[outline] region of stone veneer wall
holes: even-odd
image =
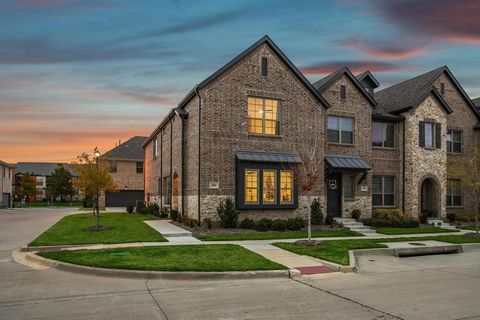
[[[420,191],[421,183],[425,177],[432,177],[439,186],[440,192],[436,194],[438,213],[441,217],[445,217],[446,213],[446,166],[447,162],[446,153],[446,115],[435,99],[430,96],[416,108],[404,113],[406,118],[405,123],[406,144],[405,157],[405,169],[406,173],[405,182],[405,213],[417,217],[420,212]],[[441,124],[442,131],[442,143],[440,149],[427,149],[419,146],[419,121],[434,121]]]

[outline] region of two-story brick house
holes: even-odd
[[[457,182],[448,183],[446,168],[449,157],[465,155],[466,150],[475,145],[476,130],[480,116],[473,104],[446,66],[377,92],[378,82],[368,70],[355,77],[346,66],[312,85],[269,38],[265,36],[193,89],[162,121],[145,143],[145,196],[147,202],[156,202],[197,218],[215,214],[219,201],[231,196],[244,217],[287,217],[304,214],[307,194],[300,186],[302,170],[312,153],[321,160],[312,194],[323,203],[325,211],[334,216],[347,216],[352,209],[359,208],[364,216],[371,214],[372,208],[383,207],[399,208],[415,216],[422,212],[443,217],[449,209],[469,213],[472,207],[468,194]]]
[[[0,208],[11,207],[12,203],[12,190],[13,182],[12,184],[14,173],[14,166],[6,163],[6,162],[0,160]]]
[[[100,207],[124,207],[128,205],[135,205],[137,200],[142,201],[144,197],[144,154],[143,145],[148,137],[134,136],[128,140],[119,144],[114,148],[101,155],[99,161],[105,163],[109,168],[110,174],[117,187],[117,192],[108,192],[104,195],[102,194],[99,199],[99,203]]]

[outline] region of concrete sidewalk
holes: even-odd
[[[170,220],[146,220],[145,223],[155,230],[161,234],[167,239],[169,243],[173,245],[178,244],[197,244],[201,243],[201,241],[193,237],[191,232],[189,231],[174,225],[170,223]]]

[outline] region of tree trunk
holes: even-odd
[[[308,241],[311,241],[311,233],[312,235],[311,228],[311,206],[310,195],[307,200],[307,220],[308,225],[307,227],[308,237]]]

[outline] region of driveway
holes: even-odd
[[[27,243],[68,212],[61,209],[28,209],[28,211],[0,211],[0,302],[0,319],[224,319],[458,319],[462,318],[479,319],[478,296],[480,292],[480,252],[474,250],[458,255],[404,258],[400,261],[386,257],[373,256],[365,258],[376,261],[364,261],[362,274],[347,274],[333,273],[302,278],[301,282],[287,279],[217,281],[139,280],[96,277],[63,272],[54,269],[34,270],[14,262],[10,259],[10,250]],[[401,268],[405,264],[417,266],[412,270]],[[391,269],[379,268],[382,264],[391,265]]]

